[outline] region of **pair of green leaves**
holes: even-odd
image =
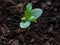
[[[43,10],[38,8],[32,9],[32,3],[28,3],[30,4],[27,4],[24,16],[25,17],[21,18],[22,22],[20,22],[20,27],[22,28],[26,28],[30,26],[31,22],[32,20],[32,22],[36,22],[37,18],[39,18],[42,14]]]

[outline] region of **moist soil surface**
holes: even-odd
[[[60,45],[60,0],[0,0],[0,45]],[[28,3],[32,3],[33,6],[33,10],[35,8],[39,8],[43,9],[43,13],[41,17],[39,19],[38,17],[37,23],[32,22],[32,25],[31,23],[30,28],[24,29],[20,28],[19,23],[20,25],[21,19],[24,15],[25,8]]]

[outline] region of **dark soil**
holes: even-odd
[[[60,0],[0,0],[0,45],[60,45]],[[37,20],[37,23],[32,23],[30,27],[30,29],[21,29],[19,26],[20,21],[21,23],[21,19],[20,18],[24,16],[24,12],[26,5],[26,4],[30,3],[31,1],[33,4],[33,10],[35,8],[39,8],[43,9],[43,13],[41,17]]]

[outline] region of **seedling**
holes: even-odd
[[[37,20],[42,14],[43,10],[38,8],[32,9],[32,3],[28,3],[30,4],[27,4],[26,9],[24,13],[24,17],[20,19],[23,21],[21,22],[20,23],[20,27],[23,28],[28,28],[30,26],[31,22],[37,22]]]

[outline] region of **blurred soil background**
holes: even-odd
[[[0,0],[0,45],[60,45],[60,0]],[[41,17],[37,20],[37,23],[33,23],[29,26],[32,28],[28,29],[21,29],[19,26],[20,21],[21,23],[21,17],[25,16],[24,15],[25,8],[28,3],[32,3],[33,5],[33,10],[35,8],[39,8],[43,9],[43,13]]]

